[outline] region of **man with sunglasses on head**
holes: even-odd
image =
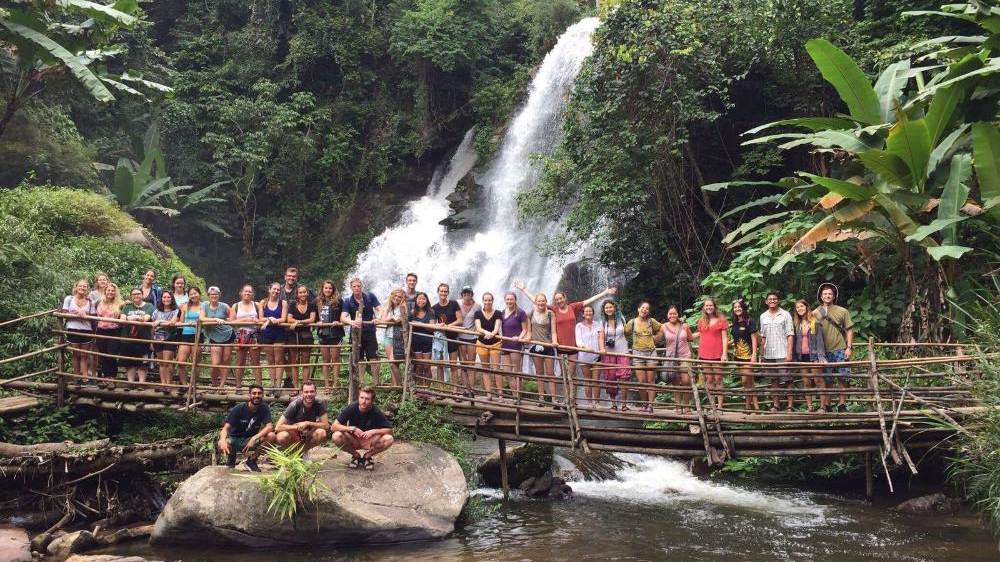
[[[263,446],[273,442],[275,437],[270,409],[263,401],[264,389],[259,385],[254,384],[249,387],[249,398],[247,402],[236,405],[230,412],[226,421],[220,432],[218,447],[227,457],[227,467],[235,468],[237,454],[241,452],[246,456],[245,464],[250,471],[261,472],[256,461]]]

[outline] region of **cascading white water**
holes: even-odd
[[[403,277],[411,271],[420,277],[420,288],[433,296],[433,287],[440,281],[453,286],[472,285],[478,294],[487,291],[498,293],[509,290],[514,279],[522,279],[533,291],[551,293],[562,275],[562,264],[541,254],[541,244],[561,229],[557,222],[539,221],[517,225],[517,196],[537,183],[541,166],[531,158],[534,153],[551,153],[561,138],[562,116],[569,90],[584,61],[592,52],[591,35],[599,24],[598,18],[586,18],[568,28],[545,58],[531,84],[527,101],[507,130],[497,156],[487,167],[478,182],[483,186],[485,206],[479,209],[485,218],[474,233],[449,233],[439,222],[450,214],[447,198],[476,162],[472,145],[472,131],[468,132],[447,166],[437,171],[424,197],[409,204],[398,224],[379,235],[359,257],[355,272],[380,299],[403,284]]]

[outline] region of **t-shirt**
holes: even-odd
[[[642,322],[637,317],[630,320],[626,323],[625,330],[625,334],[631,334],[633,338],[632,350],[650,351],[655,349],[654,335],[661,329],[661,323],[651,317]]]
[[[230,425],[229,436],[240,438],[249,438],[256,434],[266,425],[272,422],[272,415],[268,405],[262,401],[257,407],[256,411],[251,412],[248,403],[244,402],[233,407],[230,412],[226,421]]]
[[[462,327],[467,330],[474,331],[475,329],[475,316],[477,312],[481,311],[482,308],[480,304],[474,303],[466,313],[466,308],[462,308],[463,318]],[[470,341],[476,340],[477,336],[470,334],[459,334],[458,339]]]
[[[446,324],[451,324],[457,320],[457,312],[461,309],[456,300],[450,300],[445,304],[443,305],[439,303],[434,304],[431,308],[434,313],[437,322],[442,322]]]
[[[342,425],[354,426],[364,431],[372,429],[392,429],[392,424],[375,404],[366,412],[361,411],[357,402],[354,402],[345,407],[339,415],[337,421]]]
[[[335,301],[318,309],[318,322],[322,323],[337,322],[341,321],[341,313],[342,301],[337,298]],[[329,326],[318,328],[317,332],[320,337],[344,337],[344,330],[343,326]]]
[[[288,423],[292,424],[304,421],[315,422],[323,415],[327,413],[327,407],[325,401],[319,398],[315,398],[312,409],[306,409],[302,397],[298,397],[291,402],[283,413],[284,418]]]
[[[526,313],[521,308],[517,308],[509,316],[506,309],[501,312],[502,317],[501,324],[501,335],[505,337],[514,338],[519,337],[522,332],[522,325],[527,319]],[[523,345],[519,342],[504,340],[500,349],[513,350],[521,350]]]
[[[747,318],[746,320],[734,322],[731,328],[731,334],[734,345],[734,358],[741,360],[750,360],[753,349],[753,334],[757,333],[758,329],[755,321],[751,318]]]
[[[179,317],[179,310],[175,308],[175,309],[162,311],[154,309],[154,310],[151,316],[151,321],[169,322]],[[166,340],[171,334],[174,328],[165,324],[161,324],[154,329],[155,340]],[[176,348],[170,348],[171,351]]]
[[[725,318],[720,317],[714,325],[710,325],[708,320],[700,319],[698,328],[700,333],[699,359],[717,360],[722,357],[723,350],[722,341],[724,332],[729,328],[728,323]]]
[[[419,312],[415,309],[411,309],[409,316],[409,321],[427,324],[433,324],[435,319],[433,310],[429,308],[422,312]],[[433,335],[433,329],[431,328],[420,327],[414,326],[412,331],[416,334],[421,334],[429,336]]]
[[[787,338],[794,333],[793,321],[790,314],[785,309],[778,309],[777,313],[772,315],[767,309],[759,316],[759,337],[764,338],[762,354],[764,359],[777,360],[786,360],[788,356],[788,349]]]
[[[560,312],[556,306],[552,305],[547,307],[554,313],[556,336],[560,345],[565,345],[570,346],[574,344],[576,335],[575,330],[576,330],[577,316],[584,306],[582,302],[569,303],[565,312]]]
[[[211,342],[218,343],[229,341],[232,337],[234,332],[233,327],[225,324],[203,323],[203,331],[207,339]],[[202,306],[205,314],[205,318],[220,319],[218,320],[228,321],[230,308],[227,303],[219,302],[214,311],[208,302],[204,302]]]
[[[289,316],[292,319],[288,321],[296,320],[301,322],[309,320],[311,315],[316,315],[311,317],[314,321],[318,316],[318,311],[314,302],[308,302],[305,312],[301,312],[297,304],[295,303],[289,303]],[[304,333],[309,332],[312,328],[308,325],[301,325],[296,328],[295,332]]]
[[[530,315],[531,321],[531,339],[543,343],[552,343],[552,325],[554,321],[554,316],[548,309],[543,313],[533,309]]]
[[[155,309],[151,303],[144,302],[142,306],[136,307],[131,301],[122,307],[121,314],[126,315],[126,320],[138,322],[146,321],[146,316],[151,317]],[[122,336],[125,337],[141,339],[150,339],[151,330],[149,326],[140,326],[125,324],[122,327]]]
[[[367,292],[362,292],[362,311],[361,316],[363,321],[371,321],[375,319],[375,308],[381,306],[380,302],[374,294]],[[353,320],[358,310],[358,303],[352,294],[345,297],[342,302],[342,311],[347,313],[350,318]],[[363,324],[361,329],[363,333],[374,335],[377,327],[373,324]]]
[[[482,310],[475,311],[474,320],[478,320],[482,329],[492,332],[501,318],[502,312],[498,310],[494,309],[488,319]],[[477,340],[486,345],[494,345],[498,340],[498,338],[492,337],[487,337],[480,335]]]
[[[296,293],[300,285],[296,284],[290,289],[286,289],[283,283],[279,297],[279,299],[287,301],[290,307],[296,300]],[[308,300],[310,303],[314,303],[316,299],[316,292],[307,287]]]
[[[88,315],[93,315],[95,308],[95,302],[87,298],[83,306],[77,306],[74,295],[65,296],[63,303],[63,308],[71,313],[76,313],[81,311]],[[79,330],[88,331],[92,330],[92,321],[88,319],[67,319],[64,324],[68,330]]]
[[[845,332],[853,327],[853,323],[849,312],[844,308],[837,305],[830,305],[825,313],[822,306],[816,308],[814,312],[822,329],[825,351],[827,352],[846,349],[847,345]],[[844,331],[842,334],[841,327]]]

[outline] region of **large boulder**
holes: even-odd
[[[946,496],[940,492],[909,499],[891,509],[900,513],[923,514],[954,514],[960,509],[961,505],[960,501]]]
[[[200,543],[235,544],[256,548],[270,548],[302,545],[383,544],[444,538],[454,530],[455,521],[469,497],[465,476],[457,461],[448,453],[434,446],[397,442],[389,451],[381,455],[375,471],[354,470],[346,466],[351,456],[342,453],[333,458],[334,451],[318,449],[310,452],[312,458],[325,458],[319,479],[326,487],[311,504],[301,508],[294,519],[281,521],[266,510],[270,500],[257,481],[221,466],[205,467],[180,485],[157,520],[150,540],[152,544]]]
[[[24,529],[8,526],[0,526],[0,560],[8,562],[32,562],[29,537]]]

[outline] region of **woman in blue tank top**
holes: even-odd
[[[201,299],[201,294],[199,288],[191,286],[188,290],[188,302],[181,307],[180,320],[184,325],[181,331],[181,342],[176,359],[180,364],[178,370],[180,385],[187,387],[188,383],[186,363],[191,357],[193,361],[193,354],[198,352],[199,342],[195,342],[196,327],[194,323],[205,317]],[[193,372],[192,376],[197,378],[197,373]]]
[[[286,330],[281,324],[285,322],[287,317],[287,301],[280,299],[281,285],[275,281],[269,288],[267,297],[260,302],[263,318],[265,322],[260,334],[260,341],[264,348],[268,363],[268,369],[274,395],[279,393],[279,384],[282,374],[283,344],[286,337]]]

